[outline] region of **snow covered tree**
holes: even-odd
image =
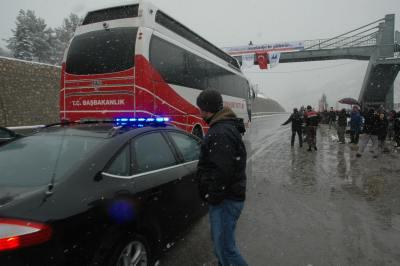
[[[63,25],[54,29],[48,28],[43,19],[36,16],[33,10],[20,10],[16,20],[16,28],[12,30],[14,36],[5,41],[9,44],[7,46],[11,51],[14,57],[25,60],[44,62],[54,64],[60,64],[62,60],[64,52],[68,45],[75,31],[76,27],[80,24],[81,20],[77,15],[72,13],[63,21]]]
[[[0,56],[8,56],[8,52],[7,54],[6,50],[1,47],[0,48]]]
[[[7,40],[8,45],[7,46],[12,52],[15,58],[18,58],[31,61],[48,62],[50,57],[49,50],[50,52],[49,39],[53,30],[48,28],[43,19],[36,16],[33,10],[29,10],[25,11],[21,9],[16,19],[16,28],[12,30],[14,36]]]
[[[64,19],[63,24],[62,26],[55,29],[55,37],[54,46],[52,46],[52,47],[54,54],[54,58],[57,63],[61,63],[64,53],[64,52],[68,45],[77,27],[81,22],[81,18],[79,18],[76,14],[72,13],[68,17]]]

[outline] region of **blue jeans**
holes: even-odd
[[[247,264],[240,254],[237,247],[236,247],[234,235],[237,221],[243,208],[244,202],[240,201],[225,200],[218,205],[209,205],[209,214],[211,230],[211,234],[214,245],[214,251],[219,261],[219,265],[226,266],[247,266]]]

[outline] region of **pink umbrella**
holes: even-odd
[[[338,101],[338,102],[343,104],[354,105],[359,105],[358,101],[356,99],[352,98],[344,98]]]

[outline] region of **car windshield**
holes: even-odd
[[[88,154],[94,151],[104,139],[100,138],[58,134],[40,134],[20,139],[7,145],[0,147],[0,186],[34,186],[48,184],[54,174],[56,179],[61,177],[69,170],[86,158]]]

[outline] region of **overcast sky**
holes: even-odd
[[[396,29],[400,31],[400,0],[277,0],[273,1],[265,0],[155,0],[151,1],[172,16],[219,47],[242,45],[246,45],[251,39],[254,44],[260,44],[283,41],[307,40],[333,37],[381,18],[393,12],[396,16]],[[266,96],[277,99],[287,108],[291,108],[294,102],[290,100],[290,89],[293,84],[302,84],[309,75],[315,70],[321,82],[320,86],[325,86],[326,78],[332,77],[332,73],[339,79],[348,72],[350,67],[356,73],[365,71],[366,62],[348,61],[332,61],[328,62],[285,64],[281,64],[272,71],[281,72],[290,72],[304,70],[307,75],[276,74],[275,78],[271,78],[273,72],[263,74],[257,73],[248,74],[250,78],[259,84],[259,88],[265,92]],[[63,18],[72,12],[82,16],[87,11],[105,5],[112,5],[128,1],[104,0],[2,0],[0,11],[0,46],[5,47],[3,39],[11,37],[11,29],[15,27],[15,19],[20,9],[31,9],[35,11],[36,15],[42,17],[51,28],[61,25]],[[333,102],[337,100],[328,96],[328,100]],[[319,83],[315,81],[312,86],[318,87]],[[250,72],[257,72],[256,68]]]

